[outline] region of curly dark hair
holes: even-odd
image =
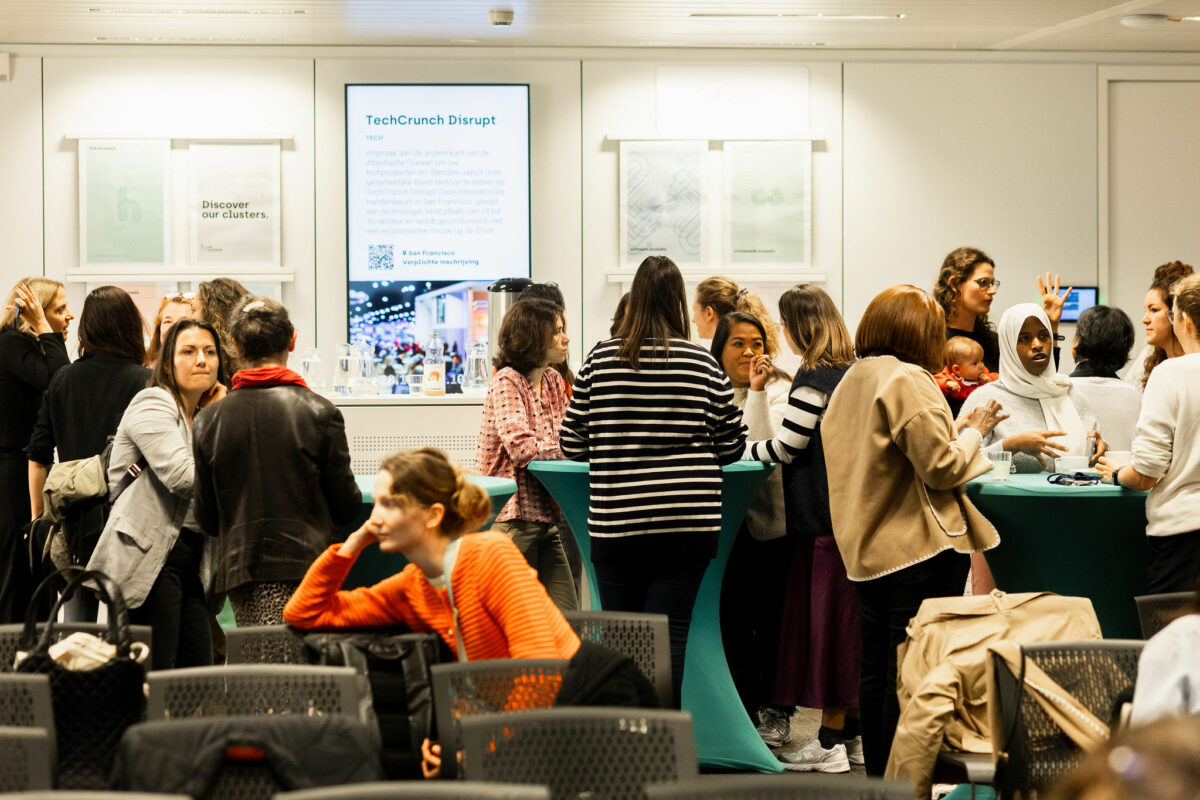
[[[1102,305],[1098,305],[1083,311],[1076,324],[1075,358],[1077,362],[1087,361],[1095,366],[1114,372],[1123,368],[1129,359],[1129,355],[1135,341],[1135,332],[1129,317],[1120,309]]]
[[[562,313],[554,303],[544,300],[532,299],[513,304],[505,315],[498,337],[498,350],[493,359],[493,364],[497,370],[509,367],[522,374],[526,374],[543,365],[548,347],[555,333],[556,324]]]
[[[960,247],[951,251],[945,258],[938,274],[932,296],[942,308],[948,323],[953,314],[957,303],[961,295],[961,287],[979,265],[984,264],[994,267],[994,261],[982,250],[972,247]],[[977,316],[974,330],[982,332],[991,328],[986,314]]]

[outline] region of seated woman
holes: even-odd
[[[1093,410],[1110,448],[1117,451],[1130,451],[1141,403],[1141,395],[1135,387],[1121,380],[1116,373],[1127,364],[1135,338],[1133,326],[1127,315],[1121,309],[1100,305],[1088,309],[1081,314],[1077,323],[1072,352],[1076,366],[1070,377],[1073,385]]]
[[[436,632],[462,661],[514,658],[571,659],[581,644],[514,543],[506,535],[490,532],[462,535],[484,521],[490,512],[490,501],[484,490],[468,482],[440,450],[424,448],[395,454],[384,461],[373,487],[374,505],[369,519],[343,543],[330,546],[313,564],[282,613],[287,623],[301,629],[381,626],[402,623],[416,632]],[[341,586],[363,547],[377,541],[383,552],[400,552],[411,562],[399,573],[372,586],[342,592]],[[440,767],[440,746],[423,744],[426,774],[431,777]]]
[[[999,327],[1000,375],[998,380],[976,390],[965,401],[958,418],[960,423],[977,408],[985,407],[989,402],[997,402],[1009,416],[983,437],[984,453],[1003,450],[1012,452],[1015,471],[1021,473],[1053,471],[1055,458],[1087,455],[1088,438],[1096,438],[1096,452],[1092,457],[1093,462],[1105,449],[1094,414],[1068,377],[1057,373],[1052,353],[1053,337],[1050,321],[1042,307],[1031,303],[1014,305],[1003,314]]]

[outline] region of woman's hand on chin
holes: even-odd
[[[347,537],[337,552],[340,556],[347,557],[355,555],[364,547],[378,539],[379,526],[369,518],[362,526]]]
[[[763,391],[773,368],[771,358],[766,355],[759,355],[754,358],[750,365],[749,376],[749,389],[752,391]]]

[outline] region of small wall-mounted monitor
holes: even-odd
[[[1098,287],[1092,286],[1074,287],[1065,300],[1061,319],[1065,322],[1075,322],[1084,311],[1098,304]]]

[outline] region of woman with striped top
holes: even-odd
[[[781,755],[788,769],[796,771],[848,772],[851,763],[864,763],[857,710],[860,661],[860,624],[855,597],[833,535],[821,424],[830,396],[854,360],[851,336],[832,299],[821,288],[799,283],[780,296],[779,308],[785,340],[803,362],[792,383],[780,434],[772,439],[749,443],[746,458],[782,463],[787,537],[792,546],[790,571],[782,610],[782,631],[774,702],[780,707],[799,706],[822,709],[822,721],[817,737],[799,750]],[[761,392],[769,377],[769,365],[751,365],[750,392]]]
[[[738,461],[747,435],[727,376],[708,351],[688,341],[688,306],[682,276],[671,259],[651,255],[639,266],[617,337],[599,342],[590,352],[576,380],[573,397],[561,427],[560,446],[567,458],[590,461],[589,533],[598,589],[604,609],[666,614],[669,619],[675,700],[679,701],[685,646],[694,600],[707,565],[716,552],[721,522],[721,466]]]

